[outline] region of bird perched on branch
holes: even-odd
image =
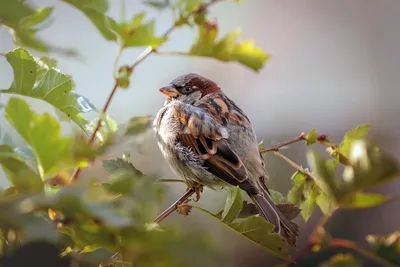
[[[295,241],[298,234],[298,227],[287,219],[275,205],[264,182],[268,177],[263,159],[259,151],[257,139],[252,125],[249,119],[239,107],[230,99],[224,93],[216,83],[197,74],[191,73],[176,78],[167,86],[161,88],[160,92],[167,97],[165,104],[159,111],[154,121],[154,128],[159,146],[165,158],[177,175],[185,179],[189,187],[206,186],[212,189],[217,189],[227,185],[238,186],[248,194],[259,211],[260,215],[275,226],[275,231],[285,238],[289,245],[295,246]]]

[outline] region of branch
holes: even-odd
[[[116,71],[120,57],[122,53],[123,48],[121,45],[118,50],[114,64],[113,70],[113,74],[115,81],[114,85],[112,89],[102,110],[102,113],[105,114],[119,86],[119,80],[116,74]],[[149,46],[142,52],[132,65],[126,67],[127,70],[131,72],[146,58],[156,50]],[[210,1],[199,6],[200,7],[187,15],[187,18],[198,13],[202,12],[207,9],[212,5],[223,0],[210,0]],[[94,141],[97,133],[102,126],[102,120],[103,119],[99,118],[96,127],[89,140],[89,144],[92,144]],[[182,25],[176,20],[173,25],[169,28],[167,30],[162,36],[165,40],[175,29]],[[79,176],[81,169],[77,168],[72,178],[72,182],[76,182]]]
[[[359,246],[359,245],[352,241],[344,239],[333,239],[329,242],[328,246],[333,247],[339,247],[351,249],[374,261],[382,266],[389,267],[395,267],[398,266],[390,262],[385,259],[378,256],[371,251],[365,248]]]
[[[185,202],[196,192],[195,189],[191,188],[183,195],[169,207],[159,215],[157,217],[154,221],[154,222],[159,224],[162,221],[167,217],[173,212],[177,210],[178,210],[180,204],[184,203]]]
[[[288,140],[277,145],[269,148],[263,149],[260,152],[263,154],[272,151],[278,152],[280,149],[281,148],[287,145],[295,143],[306,139],[305,133],[303,132],[298,137]]]

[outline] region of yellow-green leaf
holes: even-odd
[[[342,154],[346,155],[344,156],[349,156],[350,150],[350,148],[355,141],[359,140],[363,140],[367,138],[370,126],[368,125],[360,125],[355,128],[351,130],[346,133],[343,140],[340,144],[338,148]]]
[[[379,194],[367,193],[355,193],[345,202],[341,204],[345,207],[352,208],[368,208],[378,206],[385,203],[390,200],[391,200],[391,198],[387,196]]]
[[[18,193],[26,193],[39,192],[43,191],[43,182],[39,175],[26,164],[23,159],[16,154],[12,148],[6,145],[0,145],[0,163],[10,183],[17,189]]]
[[[113,41],[117,41],[117,35],[115,32],[117,28],[117,24],[114,19],[113,19],[105,14],[108,10],[108,0],[84,0],[86,1],[78,0],[60,0],[73,6],[82,12],[93,24],[96,27],[106,40]]]
[[[306,141],[307,145],[309,145],[314,144],[317,140],[318,136],[316,131],[314,128],[308,132],[306,136]]]
[[[223,210],[221,218],[221,221],[226,224],[230,223],[234,220],[236,219],[242,208],[242,200],[243,202],[241,190],[239,187],[235,187],[229,191],[224,210]]]
[[[83,97],[71,92],[74,88],[74,84],[71,78],[57,69],[48,67],[44,61],[36,59],[25,50],[22,48],[18,48],[6,53],[6,58],[13,69],[14,75],[14,79],[10,87],[7,89],[0,90],[1,93],[21,95],[36,98],[45,101],[61,111],[74,121],[79,126],[83,128],[86,121],[80,114],[82,112],[87,112],[82,104],[78,100]],[[38,81],[37,71],[42,78]]]

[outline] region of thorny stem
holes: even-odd
[[[303,132],[297,137],[286,141],[279,144],[275,146],[264,149],[263,148],[260,152],[263,154],[267,152],[273,151],[278,152],[280,149],[281,148],[287,145],[295,143],[306,139],[305,133]]]
[[[178,206],[186,201],[196,192],[194,188],[191,188],[183,195],[176,201],[164,211],[159,215],[157,217],[154,221],[154,222],[159,224],[162,221],[172,213],[178,209]]]
[[[119,81],[117,77],[116,72],[119,60],[122,53],[123,47],[124,46],[120,45],[116,57],[115,62],[114,60],[113,74],[115,81],[114,85],[112,89],[102,110],[102,113],[105,114],[119,86]],[[142,52],[132,65],[128,66],[127,65],[127,69],[132,72],[141,62],[151,54],[156,51],[156,50],[149,46]],[[208,9],[212,5],[223,0],[211,0],[201,6],[186,16],[190,17],[190,16]],[[92,144],[94,141],[97,133],[102,126],[102,120],[103,119],[99,118],[95,129],[89,139],[89,144]],[[161,37],[165,39],[178,27],[181,26],[176,20],[171,27],[167,29],[165,33]],[[72,182],[76,182],[79,176],[81,169],[77,168],[72,178]]]

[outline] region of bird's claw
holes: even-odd
[[[199,201],[201,196],[201,192],[203,192],[203,185],[199,184],[194,184],[196,185],[190,186],[187,187],[187,191],[191,189],[194,189],[196,194],[196,197],[194,201],[197,202]]]

